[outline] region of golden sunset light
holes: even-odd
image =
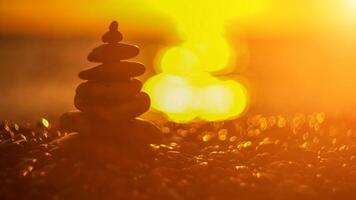
[[[79,200],[200,200],[356,200],[356,61],[356,0],[93,0],[14,0],[0,2],[0,200],[22,199]]]

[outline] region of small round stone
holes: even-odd
[[[145,67],[143,64],[135,62],[131,62],[121,61],[123,62],[111,63],[103,64],[96,67],[91,68],[84,70],[79,73],[79,78],[86,80],[101,81],[117,81],[130,79],[132,77],[136,77],[142,75],[145,71]]]
[[[119,61],[124,60],[135,57],[139,54],[139,49],[137,46],[119,43],[114,43],[116,44],[105,44],[95,48],[92,51],[88,56],[88,60],[92,62],[104,63],[108,63],[119,62]]]
[[[256,148],[256,152],[261,153],[266,153],[264,152],[273,153],[280,151],[281,150],[281,146],[272,141],[264,141],[260,143]]]
[[[110,44],[116,43],[122,40],[123,38],[122,34],[118,31],[118,23],[115,21],[114,21],[110,24],[109,29],[109,31],[102,36],[102,41],[105,43],[112,43]]]
[[[118,31],[118,22],[117,21],[113,21],[110,25],[109,27],[109,31]]]

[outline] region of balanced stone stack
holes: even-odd
[[[110,24],[108,32],[103,35],[102,40],[105,44],[95,48],[88,56],[89,61],[102,64],[95,67],[79,72],[79,77],[87,81],[77,86],[74,104],[79,111],[68,112],[61,117],[60,122],[61,128],[66,131],[75,132],[79,133],[79,139],[76,145],[84,146],[95,151],[104,151],[109,148],[114,151],[123,150],[130,152],[142,152],[146,151],[151,143],[159,143],[161,135],[159,129],[150,122],[135,118],[148,110],[150,106],[150,98],[146,93],[141,92],[142,86],[142,82],[133,78],[142,75],[145,71],[145,67],[142,63],[125,61],[138,55],[140,50],[137,46],[119,43],[123,38],[122,34],[118,31],[118,23],[114,21]],[[102,152],[107,155],[109,152]]]

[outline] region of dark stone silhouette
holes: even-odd
[[[63,143],[71,148],[76,148],[75,152],[80,154],[83,158],[83,154],[90,155],[95,155],[114,159],[121,153],[126,152],[133,156],[146,155],[150,153],[150,143],[159,143],[161,135],[160,130],[150,122],[136,118],[148,110],[150,106],[150,98],[146,93],[141,92],[142,86],[142,82],[133,78],[143,74],[145,72],[145,68],[143,64],[135,62],[123,61],[137,56],[139,52],[139,48],[133,45],[118,43],[123,39],[122,35],[118,30],[118,23],[115,21],[111,23],[108,32],[103,35],[102,40],[105,44],[95,48],[88,56],[88,61],[102,63],[98,66],[87,69],[78,73],[80,78],[87,81],[77,86],[74,104],[79,111],[74,111],[66,113],[61,117],[60,122],[61,129],[70,132],[77,132],[74,138]]]

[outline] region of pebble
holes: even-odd
[[[252,174],[252,173],[251,169],[247,166],[243,165],[238,165],[236,166],[235,167],[235,168],[238,174]]]
[[[184,141],[186,142],[182,142],[180,145],[180,149],[183,153],[194,154],[198,152],[199,150],[199,145],[193,142]]]
[[[258,184],[264,185],[264,187],[269,186],[267,185],[272,184],[276,182],[277,178],[277,176],[275,174],[266,172],[257,172],[255,175],[257,180],[256,180]]]
[[[258,153],[262,153],[266,152],[273,153],[277,152],[281,150],[281,146],[272,141],[262,141],[264,142],[260,142],[258,146],[257,145],[256,149]]]

